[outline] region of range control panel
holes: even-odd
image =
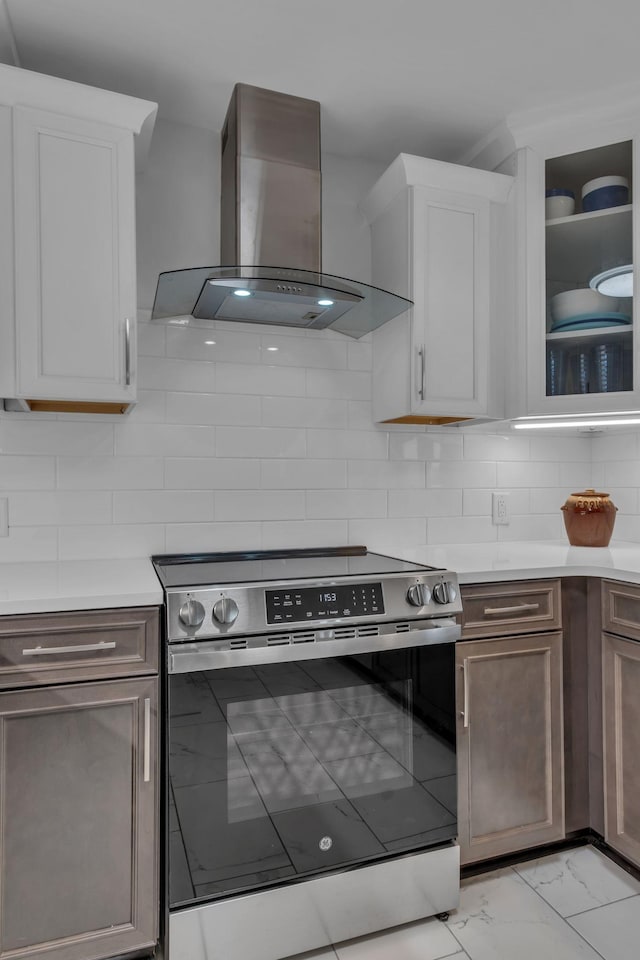
[[[456,575],[448,571],[435,571],[427,573],[388,575],[383,578],[341,578],[283,582],[197,586],[190,590],[183,587],[167,589],[167,638],[171,641],[278,632],[300,627],[304,624],[327,627],[357,621],[365,623],[457,615],[462,609]]]
[[[385,614],[381,582],[369,582],[297,589],[265,590],[267,624],[296,623],[319,619],[329,619],[359,617]]]

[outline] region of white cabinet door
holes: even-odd
[[[489,342],[490,204],[485,198],[464,196],[417,186],[412,189],[413,238],[412,263],[413,285],[413,348],[416,362],[411,366],[413,381],[412,413],[428,415],[476,416],[488,413],[487,376]]]
[[[375,284],[414,301],[413,309],[374,331],[373,388],[374,419],[385,422],[439,423],[483,417],[500,417],[503,412],[500,323],[503,319],[505,299],[500,289],[505,277],[500,268],[506,224],[506,204],[513,178],[429,160],[401,155],[380,179],[363,206],[372,227],[372,271]]]
[[[606,414],[636,410],[640,405],[640,343],[636,305],[631,297],[611,297],[609,305],[598,304],[578,306],[559,315],[556,296],[579,290],[583,296],[597,276],[610,268],[635,263],[635,289],[640,279],[637,256],[633,252],[637,242],[640,207],[634,201],[634,186],[640,182],[640,156],[637,139],[630,136],[609,143],[595,125],[589,136],[557,142],[557,154],[545,142],[544,151],[522,146],[512,158],[517,166],[518,235],[512,251],[512,269],[516,279],[513,326],[509,348],[515,362],[507,399],[507,417]],[[582,186],[589,180],[612,174],[626,176],[631,187],[630,202],[590,210],[582,207]],[[573,214],[545,219],[545,189],[568,189],[576,196]]]
[[[15,236],[16,394],[25,399],[130,403],[135,400],[133,361],[136,299],[134,167],[133,132],[112,126],[23,107],[13,108]]]

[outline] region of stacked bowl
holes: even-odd
[[[590,212],[627,204],[629,200],[629,189],[628,180],[621,176],[603,176],[591,180],[583,185],[581,192],[583,212]]]
[[[565,291],[554,296],[550,303],[552,323],[551,333],[570,332],[599,327],[607,327],[631,324],[631,317],[618,311],[619,301],[588,287]]]

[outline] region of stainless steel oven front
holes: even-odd
[[[249,589],[266,627],[261,632],[237,633],[234,619],[222,630],[210,626],[204,639],[186,623],[190,636],[167,643],[169,817],[168,836],[169,960],[274,960],[456,907],[460,864],[457,847],[454,652],[461,631],[453,615],[459,602],[451,575],[414,573],[390,585],[388,577],[336,577],[218,587],[208,598],[195,586],[167,605],[169,622],[182,609],[183,620],[194,619],[192,601],[206,608]],[[393,616],[401,598],[417,583],[423,602],[438,583],[447,585],[438,610],[428,603],[408,603],[410,616]],[[357,615],[320,619],[315,615],[337,610]]]

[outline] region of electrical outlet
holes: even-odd
[[[509,494],[504,492],[493,492],[492,497],[492,521],[494,525],[506,525],[510,524]]]
[[[9,534],[8,511],[8,499],[5,497],[0,499],[0,537],[7,537]]]

